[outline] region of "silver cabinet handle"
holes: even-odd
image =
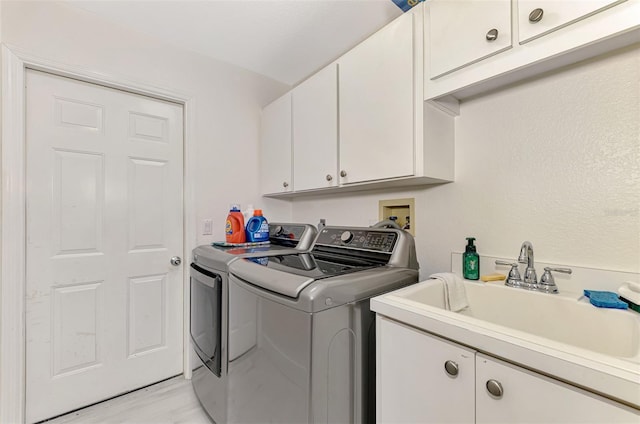
[[[284,181],[286,182],[283,182],[283,187],[286,188],[289,186],[288,182]]]
[[[494,397],[500,399],[503,395],[504,391],[502,386],[501,383],[496,380],[492,379],[486,382],[486,388],[489,393]]]
[[[495,41],[498,37],[499,32],[498,31],[498,30],[494,28],[490,30],[489,30],[486,35],[486,40],[489,41]]]
[[[536,23],[542,20],[544,12],[542,8],[537,8],[533,10],[532,10],[529,15],[529,21],[532,23]]]
[[[342,177],[346,177],[347,176],[347,172],[345,170],[341,170],[340,172],[340,176]]]
[[[328,181],[332,181],[333,178],[332,175],[328,174],[326,176],[326,180]]]
[[[449,360],[447,360],[444,365],[445,370],[449,376],[450,376],[454,377],[458,375],[459,371],[459,367],[457,363],[453,361]]]
[[[179,256],[175,256],[170,259],[170,261],[171,265],[175,266],[179,266],[180,265],[182,261],[180,257]]]

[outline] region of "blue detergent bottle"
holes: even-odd
[[[269,230],[268,223],[266,219],[262,214],[262,209],[254,209],[254,215],[247,221],[246,230],[246,242],[264,242],[269,241]]]

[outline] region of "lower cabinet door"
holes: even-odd
[[[607,399],[558,381],[490,357],[477,353],[476,358],[476,423],[606,423],[610,424],[623,423],[640,423],[640,412]]]
[[[377,315],[377,333],[376,422],[381,423],[473,423],[475,418],[474,407],[475,352],[472,350]]]

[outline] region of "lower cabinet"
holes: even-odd
[[[377,341],[376,422],[381,423],[602,423],[640,423],[640,411],[540,374],[478,352],[471,348],[457,344],[378,315],[376,319]]]
[[[376,399],[376,419],[378,423],[473,423],[475,416],[474,404],[475,363],[475,351],[424,333],[410,327],[389,320],[377,315]]]

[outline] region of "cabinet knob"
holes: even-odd
[[[347,172],[345,170],[341,170],[340,172],[340,176],[342,177],[346,177],[347,176]]]
[[[332,181],[333,178],[332,175],[328,174],[326,176],[326,180],[328,181]]]
[[[542,8],[537,8],[533,10],[532,10],[529,15],[529,21],[532,23],[536,23],[540,21],[543,17],[544,12]]]
[[[444,365],[445,370],[449,376],[450,376],[454,377],[458,375],[459,371],[459,367],[457,363],[453,361],[449,360],[447,360]]]
[[[489,30],[486,35],[486,40],[489,41],[495,41],[498,37],[499,32],[498,31],[498,30],[494,28],[490,30]]]
[[[289,186],[288,182],[284,181],[286,182],[283,182],[283,187],[286,188]]]
[[[498,399],[502,397],[504,392],[501,383],[496,380],[492,379],[486,382],[486,388],[489,393],[494,397]]]

